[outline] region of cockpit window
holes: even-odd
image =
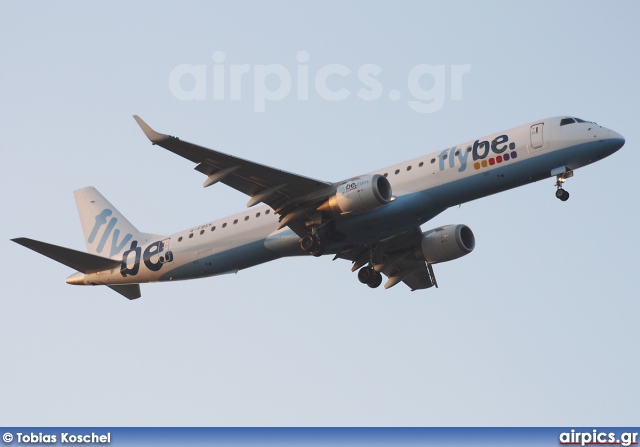
[[[593,123],[579,118],[573,117],[567,117],[560,120],[560,126],[563,126],[569,124],[576,123]]]

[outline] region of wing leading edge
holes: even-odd
[[[302,238],[308,232],[305,222],[312,219],[319,213],[318,208],[327,198],[335,193],[337,184],[322,181],[287,172],[193,144],[182,140],[174,136],[158,133],[150,127],[138,116],[134,115],[136,121],[152,144],[160,146],[195,163],[195,169],[208,177],[202,185],[206,187],[221,182],[249,196],[248,207],[261,202],[270,206],[280,217],[280,227],[287,225]],[[352,260],[354,272],[369,262],[371,270],[389,277],[384,288],[389,288],[403,281],[412,291],[437,286],[432,267],[424,261],[416,259],[413,249],[418,243],[422,234],[418,226],[411,230],[379,242],[374,247],[362,245],[352,246],[338,253],[334,259],[340,258]]]

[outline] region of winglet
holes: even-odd
[[[171,136],[159,133],[155,131],[149,126],[137,115],[132,115],[142,130],[150,141],[155,144],[163,140],[171,138]]]

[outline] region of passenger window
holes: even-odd
[[[425,162],[420,162],[419,165],[419,167],[423,167],[424,163]]]
[[[388,177],[388,173],[384,173],[384,177]]]
[[[193,233],[190,233],[189,238],[192,238],[193,237]]]
[[[205,231],[204,229],[200,231],[200,235],[203,235]]]
[[[432,158],[431,161],[432,164],[434,164],[436,160],[435,158]]]
[[[409,166],[405,169],[408,171],[410,171],[412,168],[412,166]]]
[[[181,242],[183,239],[183,237],[179,237],[178,240],[178,242]]]
[[[256,214],[256,218],[260,217],[260,212],[259,212],[257,213]]]
[[[458,156],[460,154],[460,150],[456,150],[454,155]]]
[[[238,221],[236,218],[233,222],[234,225],[238,223]]]
[[[448,154],[446,154],[443,156],[443,160],[446,160],[448,158]]]
[[[226,228],[227,224],[226,221],[224,224],[223,222],[222,228]]]
[[[472,148],[470,145],[467,149],[467,152],[471,152]]]
[[[400,170],[398,168],[395,172],[396,175],[399,174]]]
[[[211,229],[212,233],[214,230],[215,232],[216,226],[212,226]]]
[[[249,220],[249,216],[245,216],[244,220],[247,221]]]
[[[270,213],[270,211],[268,208],[265,212],[265,215]]]

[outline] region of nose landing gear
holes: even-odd
[[[552,175],[555,175],[557,180],[555,185],[557,188],[555,195],[558,199],[564,202],[569,199],[569,192],[563,189],[563,185],[567,180],[569,178],[573,177],[573,170],[566,171],[566,168],[560,168],[552,171]]]

